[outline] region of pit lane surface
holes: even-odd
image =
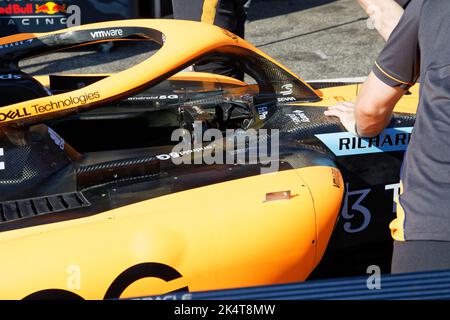
[[[185,292],[169,294],[162,296],[137,298],[137,300],[242,300],[250,301],[263,300],[378,300],[450,300],[450,271],[437,271],[390,275],[383,275],[376,281],[369,276],[327,280],[313,280],[301,283],[233,289],[214,291],[189,293]]]
[[[370,70],[376,57],[383,45],[383,41],[376,31],[368,28],[365,13],[354,0],[253,0],[250,10],[247,26],[247,40],[285,65],[306,80],[357,77],[366,76]],[[127,68],[144,59],[153,47],[152,45],[122,44],[113,48],[110,53],[100,55],[92,50],[85,49],[69,52],[62,52],[42,57],[37,57],[23,62],[24,71],[36,74],[43,74],[64,72],[81,73],[97,73],[116,72]]]

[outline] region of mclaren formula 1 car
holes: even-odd
[[[417,100],[417,88],[402,100],[389,127],[379,137],[363,140],[346,132],[337,119],[323,116],[324,107],[355,98],[361,84],[323,83],[306,83],[286,68],[242,39],[220,28],[187,21],[155,20],[132,20],[88,25],[45,34],[21,34],[0,39],[0,299],[112,299],[164,294],[180,290],[188,292],[288,283],[310,279],[364,274],[369,265],[378,265],[387,273],[391,248],[388,225],[396,210],[392,199],[398,191],[399,171],[403,154],[411,134]],[[150,58],[120,73],[105,75],[56,75],[33,77],[21,71],[18,64],[20,59],[104,41],[153,41],[160,47]],[[247,74],[246,82],[214,74],[179,72],[199,61],[218,61],[229,59]]]

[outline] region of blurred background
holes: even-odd
[[[369,29],[365,12],[361,9],[355,0],[252,0],[246,25],[246,39],[253,44],[307,80],[363,77],[367,75],[384,42],[375,30]],[[68,8],[74,4],[81,8],[81,23],[86,24],[95,21],[142,17],[146,18],[157,17],[171,18],[171,0],[123,0],[115,1],[95,0],[73,1],[52,1],[38,0],[32,1],[8,0],[0,0],[0,34],[4,36],[20,32],[48,31],[64,27],[61,23],[66,21],[69,14]],[[23,62],[24,71],[36,74],[67,72],[100,73],[120,71],[147,57],[153,49],[151,45],[142,45],[126,44],[100,50],[88,48],[74,51],[55,53],[49,56],[30,59]]]

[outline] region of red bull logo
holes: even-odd
[[[24,6],[23,6],[19,4],[9,4],[5,7],[0,7],[0,15],[18,15],[33,14],[33,9],[32,4],[28,4]]]
[[[57,13],[65,13],[66,11],[66,5],[64,4],[58,4],[54,2],[47,2],[47,3],[41,5],[37,5],[36,3],[35,14],[42,13],[50,15],[53,15]]]

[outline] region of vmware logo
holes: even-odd
[[[119,36],[123,36],[124,33],[122,29],[111,29],[109,30],[104,30],[92,32],[90,34],[93,39],[102,38],[110,38]]]

